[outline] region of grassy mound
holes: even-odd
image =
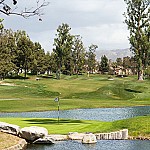
[[[60,97],[61,109],[65,109],[88,108],[111,107],[135,106],[144,105],[150,105],[150,81],[146,80],[142,82],[137,81],[137,79],[133,77],[121,78],[114,78],[114,80],[108,80],[108,76],[96,75],[92,75],[88,78],[85,74],[78,77],[76,76],[62,76],[62,80],[58,80],[51,78],[43,78],[37,82],[35,76],[31,76],[28,80],[10,79],[3,81],[10,84],[10,86],[6,85],[0,85],[0,112],[29,111],[36,111],[53,110],[57,110],[57,105],[54,101],[54,98],[58,96]]]

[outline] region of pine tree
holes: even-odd
[[[30,67],[30,64],[32,60],[32,50],[34,46],[33,43],[27,35],[26,36],[22,36],[19,40],[17,44],[17,47],[19,51],[19,55],[18,59],[20,60],[21,67],[24,71],[24,77],[26,78],[27,73]]]
[[[89,51],[87,53],[87,59],[88,71],[91,73],[93,73],[94,69],[95,71],[96,63],[96,53],[95,55],[96,49],[99,47],[97,45],[91,44],[89,47]]]
[[[108,72],[109,68],[108,59],[105,55],[101,57],[101,69],[102,73]]]
[[[54,40],[54,44],[55,48],[53,50],[57,64],[57,79],[60,79],[60,72],[62,71],[62,67],[64,71],[65,70],[71,71],[71,70],[70,66],[71,68],[72,51],[73,37],[70,33],[71,28],[70,28],[68,24],[64,24],[64,23],[58,27],[56,36],[57,36]]]
[[[78,35],[76,36],[74,36],[74,37],[73,41],[74,39],[73,46],[73,50],[72,54],[74,66],[74,73],[78,75],[81,70],[82,72],[83,68],[83,67],[85,63],[85,55],[86,55],[84,46],[82,40],[82,38]]]

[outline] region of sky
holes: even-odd
[[[0,13],[0,17],[4,19],[3,23],[5,28],[9,29],[10,28],[15,31],[18,30],[24,30],[29,36],[33,42],[38,42],[41,44],[45,51],[52,51],[54,40],[57,28],[63,23],[67,23],[71,28],[71,34],[75,35],[79,35],[81,36],[85,46],[87,48],[92,44],[98,45],[98,50],[103,50],[122,49],[129,48],[129,44],[128,39],[129,33],[127,29],[127,25],[123,23],[125,18],[124,18],[123,14],[126,10],[126,5],[124,0],[46,0],[51,3],[43,9],[44,15],[42,17],[42,21],[38,21],[38,17],[32,17],[28,19],[25,19],[19,16],[6,16]],[[22,9],[25,7],[29,8],[36,5],[36,0],[28,1],[30,0],[18,0],[18,8]]]

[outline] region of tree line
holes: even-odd
[[[71,35],[70,32],[71,29],[68,24],[63,24],[58,27],[56,37],[54,40],[54,47],[51,54],[48,52],[46,53],[38,42],[33,43],[30,38],[25,31],[19,31],[15,32],[11,30],[3,29],[2,19],[0,19],[0,45],[1,43],[0,52],[0,77],[3,78],[11,74],[17,74],[20,72],[24,71],[25,77],[28,71],[34,74],[42,73],[47,72],[56,72],[58,80],[60,77],[60,73],[69,74],[69,75],[76,74],[78,75],[81,72],[87,71],[93,73],[97,66],[103,72],[108,72],[110,63],[108,64],[108,60],[106,56],[102,56],[100,64],[97,62],[95,52],[98,47],[97,45],[91,44],[88,48],[88,50],[84,47],[81,36],[77,35]],[[144,71],[149,72],[150,58],[150,23],[149,25],[150,9],[149,10],[150,0],[123,0],[127,5],[127,10],[124,14],[126,23],[130,32],[129,42],[131,46],[130,48],[134,55],[134,59],[136,63],[136,67],[139,80],[143,80]],[[1,7],[0,12],[7,15],[19,15],[26,18],[36,15],[40,17],[42,15],[40,12],[41,9],[49,4],[44,0],[42,4],[37,0],[37,7],[32,10],[25,9],[25,11],[15,12],[11,9],[17,4],[18,0],[12,0],[13,4],[12,6],[4,0],[0,2]],[[124,66],[128,66],[124,62]],[[130,61],[132,63],[132,57]],[[41,20],[41,18],[38,19]]]
[[[11,29],[7,29],[1,28],[0,35],[0,75],[3,80],[6,76],[17,75],[23,72],[24,72],[25,79],[28,72],[29,72],[33,74],[38,74],[47,72],[48,74],[52,72],[54,72],[57,74],[57,78],[60,79],[60,73],[68,74],[70,75],[74,74],[78,74],[84,70],[85,68],[85,64],[87,64],[88,68],[88,69],[91,73],[94,68],[94,67],[96,60],[95,50],[99,47],[98,46],[91,44],[91,46],[89,46],[89,51],[86,51],[86,49],[83,44],[82,37],[78,35],[71,35],[70,32],[71,28],[67,24],[63,24],[58,27],[56,37],[54,40],[54,47],[51,53],[49,52],[45,52],[39,42],[32,42],[32,41],[25,31],[12,31]]]
[[[19,31],[13,31],[10,29],[6,29],[2,28],[0,34],[0,78],[3,79],[6,77],[18,76],[20,73],[24,73],[25,78],[29,72],[35,75],[47,73],[48,75],[52,73],[56,73],[57,79],[60,79],[61,72],[66,75],[71,75],[75,74],[78,75],[84,72],[89,73],[96,73],[94,72],[105,74],[105,73],[114,74],[115,68],[123,65],[124,69],[131,68],[133,73],[136,73],[137,62],[135,57],[131,57],[117,58],[115,62],[111,62],[104,54],[98,61],[96,58],[96,51],[99,46],[92,44],[87,48],[84,45],[81,35],[73,35],[70,33],[71,29],[68,24],[63,23],[57,28],[57,32],[54,39],[53,49],[49,52],[45,52],[40,43],[38,42],[33,42],[25,31],[17,30]]]

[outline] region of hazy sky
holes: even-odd
[[[98,45],[99,49],[111,49],[128,48],[129,46],[128,42],[128,38],[127,38],[129,34],[127,30],[127,26],[123,23],[124,19],[123,13],[126,11],[124,0],[48,0],[50,3],[44,10],[45,15],[42,17],[43,21],[41,22],[38,21],[38,17],[34,17],[29,19],[26,19],[16,16],[7,17],[1,14],[0,18],[1,17],[5,19],[4,24],[5,28],[11,28],[16,31],[17,30],[25,30],[30,37],[33,42],[38,41],[46,51],[51,50],[53,45],[53,39],[55,38],[56,30],[61,23],[68,23],[71,28],[71,34],[78,35],[82,36],[85,47],[87,47],[91,44],[95,44]],[[28,0],[18,0],[18,4],[22,7],[35,5],[35,0],[30,1]]]

